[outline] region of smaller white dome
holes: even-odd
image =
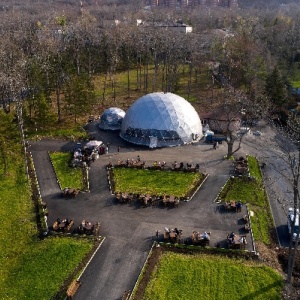
[[[105,110],[100,117],[100,121],[99,125],[98,125],[100,129],[107,130],[119,130],[121,129],[121,125],[125,115],[125,111],[124,111],[121,109],[116,107],[112,107]]]

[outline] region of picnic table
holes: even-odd
[[[72,227],[74,224],[74,220],[70,219],[72,220],[65,219],[61,221],[58,219],[53,223],[52,227],[54,231],[64,231],[65,233],[69,232]]]
[[[206,233],[200,234],[199,232],[195,231],[194,230],[191,237],[192,239],[192,243],[198,245],[204,246],[208,246],[210,241],[210,233]]]
[[[232,200],[229,201],[231,202],[225,202],[224,204],[225,210],[235,210],[236,212],[236,201]]]
[[[169,206],[178,207],[180,200],[176,197],[173,195],[169,195],[171,196],[164,196],[162,200],[163,205],[165,206]]]
[[[64,196],[67,197],[74,197],[79,194],[80,190],[79,189],[69,188],[65,188],[63,191]]]
[[[171,229],[170,229],[166,227],[165,230],[164,235],[164,239],[166,242],[177,243],[179,242],[182,232],[182,230],[178,230],[177,228]]]
[[[245,248],[247,244],[246,236],[244,235],[234,235],[232,238],[228,237],[227,238],[228,247],[232,249],[245,249]]]

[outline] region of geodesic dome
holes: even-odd
[[[139,98],[127,111],[122,123],[120,135],[126,141],[136,144],[148,146],[152,148],[159,147],[175,146],[194,142],[199,140],[202,136],[202,125],[198,114],[191,104],[181,97],[172,93],[151,93]]]
[[[121,109],[116,107],[112,107],[105,110],[100,117],[100,121],[99,125],[98,125],[100,129],[107,130],[120,130],[123,119],[125,115],[125,112]]]

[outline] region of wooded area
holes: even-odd
[[[136,92],[140,95],[153,91],[176,92],[203,105],[203,97],[212,102],[214,95],[214,89],[227,85],[243,90],[251,99],[264,96],[272,100],[273,104],[280,106],[289,104],[287,94],[290,82],[299,80],[298,70],[300,34],[299,5],[293,4],[279,6],[263,11],[253,8],[233,10],[219,7],[204,7],[187,10],[172,10],[163,8],[151,11],[143,9],[143,2],[133,8],[132,1],[106,1],[101,2],[91,1],[75,4],[71,1],[58,1],[14,1],[2,6],[1,19],[1,54],[0,58],[1,72],[0,100],[4,109],[9,111],[9,105],[13,100],[22,102],[24,119],[27,126],[38,130],[56,122],[61,122],[67,116],[71,116],[76,124],[78,117],[89,115],[95,106],[106,107],[112,102],[121,105]],[[185,34],[173,30],[174,24],[178,26],[186,23],[193,27],[193,33]],[[121,72],[127,79],[122,78],[123,92],[119,92],[116,76]],[[186,79],[184,92],[178,85],[181,77]],[[137,26],[137,20],[141,20],[141,24]]]

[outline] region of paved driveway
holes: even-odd
[[[212,232],[211,245],[224,241],[228,233],[232,231],[239,232],[243,226],[238,222],[245,212],[245,207],[241,213],[223,213],[213,201],[228,178],[232,163],[223,159],[226,152],[226,146],[221,144],[219,149],[213,151],[212,146],[201,142],[197,144],[180,147],[151,150],[141,147],[136,148],[121,140],[116,133],[102,132],[96,128],[95,123],[90,123],[87,128],[98,139],[110,143],[110,154],[100,156],[100,159],[93,163],[90,170],[90,193],[83,193],[73,199],[66,199],[61,196],[50,162],[45,153],[48,150],[72,150],[76,144],[50,140],[46,141],[34,142],[31,147],[43,199],[47,202],[49,213],[49,225],[57,218],[73,218],[77,227],[83,219],[101,222],[101,233],[106,239],[84,274],[81,279],[82,285],[74,299],[120,299],[125,290],[132,289],[152,245],[156,229],[163,231],[164,227],[179,228],[183,230],[183,237],[189,237],[193,230]],[[199,163],[201,171],[209,174],[208,178],[191,202],[180,203],[179,208],[171,209],[156,207],[141,208],[133,204],[118,205],[108,190],[105,166],[111,160],[114,164],[118,159],[137,158],[137,154],[150,165],[154,161],[165,161],[170,165],[173,161],[189,163]],[[122,148],[119,155],[116,150],[119,145]],[[248,245],[248,250],[253,250],[251,241]],[[240,150],[241,155],[247,153]],[[253,145],[251,138],[249,143]]]

